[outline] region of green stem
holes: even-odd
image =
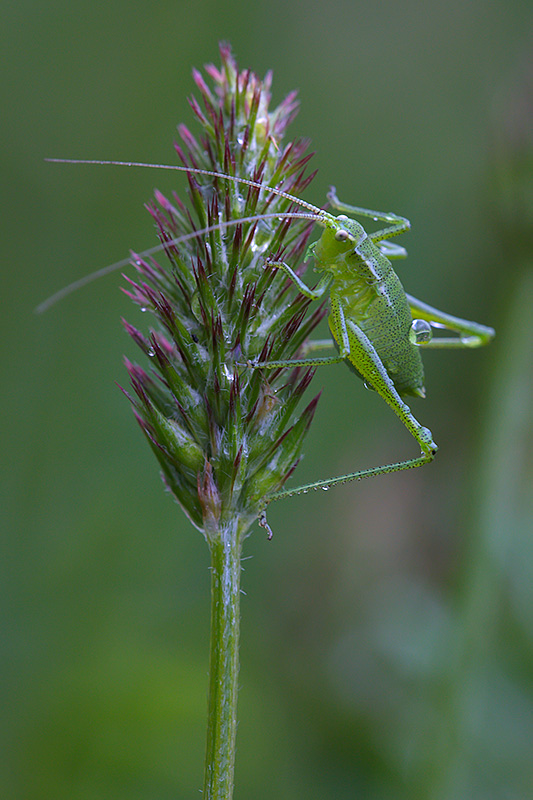
[[[209,538],[211,553],[211,591],[212,595],[211,616],[210,671],[209,686],[207,743],[205,767],[204,800],[231,800],[233,793],[236,731],[239,657],[240,586],[242,533],[237,520],[217,530],[217,535]]]

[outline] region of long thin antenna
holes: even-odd
[[[328,213],[309,203],[288,193],[253,180],[232,176],[214,171],[176,165],[153,164],[141,162],[129,162],[110,160],[92,160],[80,159],[46,158],[45,161],[55,163],[77,164],[136,167],[172,170],[221,178],[232,181],[236,183],[251,186],[279,196],[288,199],[313,212],[328,217],[332,217]]]
[[[251,216],[223,222],[192,232],[152,247],[138,254],[134,257],[129,257],[99,269],[79,279],[64,287],[40,303],[35,309],[35,313],[43,313],[65,297],[97,279],[129,265],[137,258],[144,258],[165,249],[170,246],[184,242],[214,231],[244,223],[248,223],[266,219],[302,219],[317,220],[317,214],[306,214],[299,212],[278,212]]]

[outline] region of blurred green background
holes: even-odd
[[[487,350],[426,353],[428,399],[412,408],[442,448],[432,466],[288,500],[271,507],[272,543],[258,527],[245,545],[240,712],[235,799],[523,800],[533,796],[533,539],[532,478],[533,274],[532,10],[528,0],[396,2],[205,2],[23,2],[3,6],[2,291],[3,300],[2,573],[2,797],[28,800],[179,800],[196,797],[202,784],[209,625],[209,560],[206,544],[163,491],[157,466],[115,382],[126,383],[122,355],[138,356],[118,322],[123,314],[138,325],[139,313],[118,290],[119,275],[100,280],[38,318],[33,306],[75,278],[156,241],[144,203],[157,188],[184,190],[184,178],[162,173],[46,164],[45,156],[132,159],[172,164],[175,124],[194,124],[186,99],[193,91],[191,68],[218,61],[218,40],[230,40],[241,67],[274,71],[274,102],[296,87],[303,105],[289,137],[311,136],[319,173],[306,197],[320,205],[331,182],[346,202],[399,212],[412,220],[408,260],[397,264],[407,291],[452,313],[497,327],[498,338]],[[413,441],[385,405],[341,366],[321,370],[313,385],[325,390],[297,477],[298,483],[414,455]]]

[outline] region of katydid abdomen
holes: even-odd
[[[326,243],[319,242],[314,250],[318,268],[334,275],[330,291],[333,308],[338,301],[347,322],[347,332],[350,343],[350,353],[345,360],[351,368],[371,386],[372,382],[368,375],[363,375],[351,355],[355,352],[353,326],[357,326],[366,336],[374,348],[399,394],[425,397],[424,374],[420,349],[410,341],[410,333],[413,320],[403,286],[388,260],[369,239],[365,239],[355,248],[339,257],[339,245],[336,241],[337,257],[333,260],[328,252],[327,239],[329,231],[325,231],[320,240],[326,238]],[[336,343],[340,346],[339,335],[339,322],[332,313],[329,320],[330,328]]]

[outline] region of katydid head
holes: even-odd
[[[349,243],[353,246],[356,246],[367,237],[366,231],[360,223],[344,215],[339,215],[336,219],[337,229],[335,236],[335,240],[339,242],[345,242]]]
[[[321,258],[330,263],[334,263],[338,259],[344,260],[348,254],[354,250],[367,236],[363,227],[356,221],[344,215],[336,217],[329,215],[324,220],[325,230],[321,237],[319,249],[321,253]],[[321,219],[316,221],[321,223]]]
[[[359,224],[345,216],[337,217],[326,213],[321,219],[317,219],[317,223],[322,225],[324,229],[319,239],[313,246],[313,254],[315,258],[315,270],[320,271],[325,269],[334,273],[337,269],[345,269],[346,261],[366,234]]]

